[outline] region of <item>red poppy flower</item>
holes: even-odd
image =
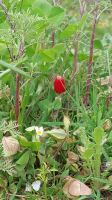
[[[54,90],[57,94],[61,94],[61,93],[65,92],[66,88],[65,84],[65,80],[64,77],[57,75],[54,80]]]

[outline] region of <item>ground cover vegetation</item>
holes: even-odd
[[[66,200],[70,199],[79,200],[85,199],[90,200],[112,200],[112,85],[112,25],[112,4],[111,0],[68,0],[32,0],[0,0],[0,200]]]

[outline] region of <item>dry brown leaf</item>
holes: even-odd
[[[79,156],[73,152],[72,151],[68,151],[68,160],[72,163],[79,161]]]
[[[70,195],[68,191],[69,189],[70,183],[74,180],[70,178],[72,177],[69,177],[67,182],[65,184],[63,188],[63,191],[66,196],[71,199],[75,198],[73,197],[75,196]]]
[[[80,153],[84,153],[85,151],[85,147],[77,145],[77,148]]]
[[[70,124],[70,120],[68,116],[66,115],[64,115],[64,119],[63,120],[66,132],[67,130],[68,132]]]
[[[70,177],[68,177],[67,181],[64,186],[63,189],[64,194],[69,198],[73,199],[75,197],[84,196],[88,196],[92,194],[92,190],[85,184],[80,181],[81,180],[76,180]]]
[[[111,121],[110,119],[106,119],[103,125],[103,129],[106,131],[109,131],[110,130],[112,126]]]
[[[78,196],[82,196],[87,195],[85,196],[90,195],[92,194],[92,190],[86,185],[80,181],[78,180],[74,180],[76,181],[71,182],[69,186],[69,190],[68,191],[70,195],[78,197]]]
[[[10,89],[8,85],[6,88],[6,89],[5,93],[8,98],[10,95]]]
[[[5,156],[8,156],[6,157],[11,156],[15,154],[20,150],[20,146],[18,141],[14,138],[11,136],[7,136],[9,137],[3,137],[2,140],[3,149]]]
[[[107,76],[104,78],[100,78],[96,79],[101,85],[102,86],[107,85],[111,83],[112,83],[112,74],[111,76]]]
[[[73,138],[67,137],[66,139],[66,143],[71,144],[77,141],[75,140],[77,139]]]
[[[111,187],[108,185],[106,185],[101,188],[100,189],[100,190],[104,190],[104,191],[109,189]]]

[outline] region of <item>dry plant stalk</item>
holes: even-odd
[[[90,42],[90,53],[89,60],[87,77],[86,88],[86,94],[83,98],[83,102],[86,107],[89,103],[89,97],[90,91],[91,81],[92,71],[93,57],[94,43],[95,34],[96,30],[97,18],[98,13],[98,9],[97,6],[94,12],[93,28],[92,30]]]
[[[18,125],[19,109],[20,104],[19,100],[20,92],[20,75],[18,74],[16,74],[16,85],[15,100],[15,113],[16,125]],[[9,24],[11,31],[12,38],[14,39],[14,33],[16,32],[15,28],[15,24],[13,23],[9,14],[8,11],[7,7],[3,4],[2,0],[0,0],[0,7],[1,7],[3,11],[5,16],[6,16],[7,21]],[[15,56],[13,51],[8,47],[8,44],[7,46],[8,52],[9,50],[10,57],[12,62],[23,56],[24,50],[24,45],[23,41],[21,41],[19,49],[19,52],[17,56]]]

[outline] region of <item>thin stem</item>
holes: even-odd
[[[86,85],[86,94],[83,99],[83,102],[86,107],[89,103],[89,96],[90,92],[91,80],[92,71],[93,57],[94,42],[96,28],[97,20],[98,9],[96,7],[95,11],[93,23],[93,29],[91,34],[90,47],[90,55],[89,60],[88,71],[88,75]]]
[[[55,32],[53,30],[52,35],[52,49],[54,47],[55,41]]]
[[[16,125],[18,125],[18,121],[19,111],[19,100],[20,86],[20,76],[18,73],[16,76],[16,94],[15,107],[15,115],[16,121]]]
[[[78,57],[77,59],[78,55],[78,40],[76,46],[74,49],[74,56],[73,65],[73,69],[71,78],[71,82],[73,82],[74,79],[78,69]]]
[[[16,76],[16,85],[15,100],[15,113],[16,125],[18,125],[19,109],[19,101],[20,85],[20,76],[18,73]],[[3,4],[2,0],[0,0],[0,6],[2,9],[4,13],[9,24],[13,40],[14,38],[15,40],[15,36],[14,36],[16,29],[15,31],[15,26],[11,19],[11,18],[8,12],[7,7]],[[7,46],[10,56],[11,60],[14,61],[14,60],[19,58],[23,56],[24,50],[24,40],[22,40],[20,44],[18,55],[16,57],[14,56],[14,52]]]

